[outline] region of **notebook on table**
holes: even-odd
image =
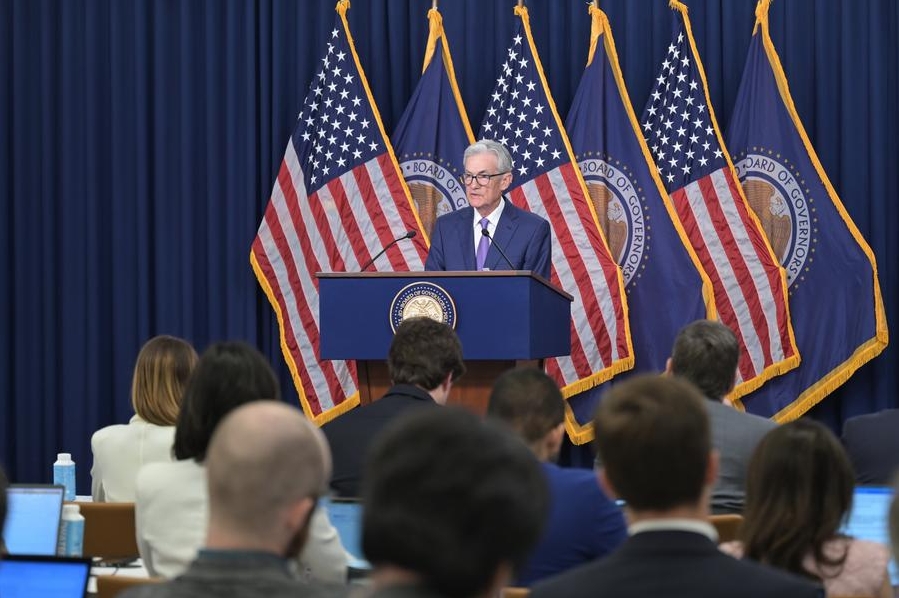
[[[3,536],[7,551],[11,554],[44,555],[55,555],[57,551],[57,543],[59,534],[64,492],[64,487],[60,485],[36,485],[14,484],[7,489],[8,509]]]
[[[85,598],[91,567],[91,559],[33,555],[21,555],[9,554],[0,559],[0,596],[39,598]]]
[[[890,548],[890,541],[888,515],[894,492],[891,487],[867,486],[857,486],[854,492],[852,509],[840,532],[856,538],[881,543]],[[899,586],[899,570],[894,559],[890,559],[888,569],[892,586]]]

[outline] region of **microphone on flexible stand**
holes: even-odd
[[[366,263],[359,271],[363,272],[371,265],[392,246],[405,239],[412,239],[417,235],[417,231],[413,230],[409,230],[403,235],[393,240],[389,243],[379,252]]]
[[[492,245],[495,246],[505,260],[509,265],[512,270],[516,270],[515,266],[511,262],[501,247],[490,234],[486,227],[481,229],[482,235],[490,239]]]

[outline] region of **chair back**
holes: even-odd
[[[78,504],[85,521],[84,525],[83,554],[87,556],[98,557],[105,559],[118,559],[137,558],[139,554],[136,538],[134,503],[98,503],[84,502]]]
[[[719,543],[729,542],[738,539],[739,532],[742,525],[743,519],[742,515],[736,514],[723,514],[721,515],[711,515],[708,520],[715,528],[719,537]]]
[[[142,585],[159,583],[165,581],[163,578],[132,577],[119,575],[109,576],[105,575],[101,575],[96,577],[97,587],[96,598],[114,598],[126,590],[133,587]]]

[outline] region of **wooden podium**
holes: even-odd
[[[320,359],[356,360],[361,402],[366,404],[381,397],[391,385],[387,371],[386,358],[393,336],[391,321],[399,321],[404,299],[410,294],[422,289],[439,297],[448,310],[455,313],[455,329],[461,341],[467,372],[453,387],[449,403],[462,405],[479,413],[485,413],[492,383],[501,372],[514,367],[542,367],[543,358],[569,354],[571,337],[570,305],[572,297],[541,277],[528,271],[457,272],[319,273]]]

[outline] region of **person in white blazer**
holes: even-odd
[[[126,425],[113,425],[102,428],[93,434],[91,444],[93,456],[92,479],[92,497],[95,502],[133,502],[135,498],[135,483],[138,470],[145,464],[173,460],[174,427],[179,413],[182,396],[188,380],[198,361],[198,356],[191,344],[179,338],[163,335],[154,337],[145,343],[138,355],[133,373],[131,399],[135,414]]]
[[[269,399],[280,400],[278,381],[266,360],[256,349],[239,342],[215,343],[204,352],[185,392],[175,432],[174,454],[177,461],[147,464],[138,474],[135,503],[137,540],[143,564],[151,575],[172,578],[181,574],[196,557],[205,540],[208,520],[208,495],[204,463],[209,442],[218,423],[235,408],[252,401]],[[306,578],[326,583],[346,583],[348,557],[324,510],[317,508],[311,520],[307,542],[298,557],[300,572]],[[246,443],[252,443],[254,438],[247,438]]]

